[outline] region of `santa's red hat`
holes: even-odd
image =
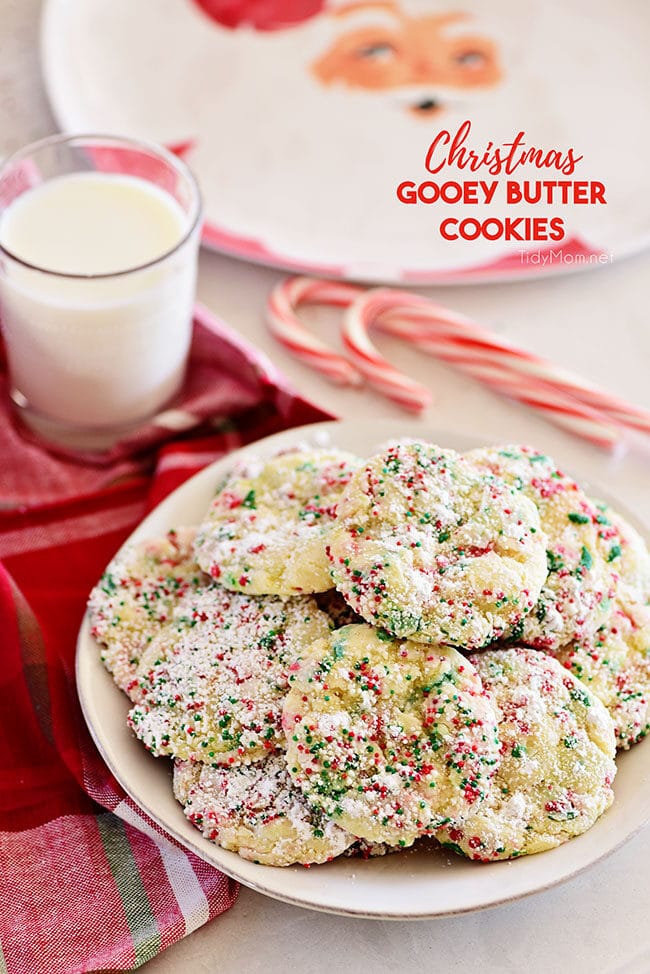
[[[214,21],[223,27],[234,29],[245,25],[261,31],[270,31],[284,28],[303,23],[318,14],[326,6],[326,0],[193,0],[203,12]]]

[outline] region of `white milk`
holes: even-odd
[[[182,381],[191,334],[191,315],[195,289],[198,228],[179,246],[189,229],[189,219],[173,197],[149,182],[132,176],[89,172],[59,176],[30,189],[12,202],[0,218],[0,243],[10,254],[40,269],[35,270],[3,256],[0,278],[0,313],[7,346],[14,398],[25,400],[30,410],[64,426],[101,429],[125,427],[154,412],[176,393]],[[114,275],[103,277],[75,277],[62,275]]]

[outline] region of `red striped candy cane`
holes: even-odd
[[[306,305],[323,305],[337,307],[346,307],[364,291],[360,286],[303,277],[286,278],[274,288],[267,303],[266,316],[270,330],[274,337],[298,358],[326,376],[336,384],[357,386],[364,382],[361,373],[342,355],[336,353],[317,337],[309,332],[296,313],[300,307]]]
[[[560,426],[599,445],[609,447],[622,441],[625,430],[650,433],[650,412],[602,390],[541,357],[514,346],[479,325],[420,296],[391,289],[366,290],[349,284],[304,278],[289,278],[275,288],[270,298],[267,317],[272,333],[294,354],[339,384],[358,385],[364,380],[409,411],[420,412],[431,400],[430,390],[399,372],[377,351],[369,335],[371,327],[405,339],[423,351],[457,367],[484,384],[539,411]],[[296,313],[304,304],[322,304],[347,309],[341,334],[350,361],[308,332]]]
[[[540,411],[557,424],[600,446],[611,447],[621,441],[621,421],[579,398],[580,389],[587,388],[598,403],[597,390],[531,353],[518,349],[467,319],[448,311],[419,296],[390,289],[375,289],[360,295],[347,309],[343,324],[343,341],[353,363],[372,385],[385,395],[399,401],[394,391],[400,380],[412,382],[394,370],[377,351],[369,336],[370,329],[375,328],[403,338],[430,354],[457,367],[497,391]]]
[[[461,315],[451,312],[420,296],[404,292],[380,289],[388,296],[377,327],[393,334],[401,334],[402,323],[421,323],[429,333],[431,324],[435,325],[434,347],[445,337],[461,349],[466,346],[471,349],[474,360],[482,359],[485,363],[501,371],[515,370],[522,375],[545,383],[607,416],[614,422],[650,434],[650,411],[634,405],[587,382],[565,369],[535,354],[516,347]],[[427,345],[428,335],[417,341],[422,346]],[[437,356],[435,347],[430,352]]]

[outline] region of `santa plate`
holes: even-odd
[[[540,0],[376,0],[48,0],[43,25],[43,63],[50,98],[61,125],[67,130],[117,132],[163,142],[184,156],[199,177],[206,203],[205,243],[251,261],[333,276],[399,283],[436,283],[559,272],[608,263],[642,247],[650,240],[650,212],[645,185],[650,136],[645,103],[650,84],[647,48],[650,8],[636,0],[576,0],[563,4]]]

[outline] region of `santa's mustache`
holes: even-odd
[[[462,90],[450,86],[433,84],[407,86],[388,92],[381,92],[381,94],[388,95],[396,106],[416,115],[429,116],[446,109],[456,112],[469,111],[486,97],[486,93],[475,89]]]

